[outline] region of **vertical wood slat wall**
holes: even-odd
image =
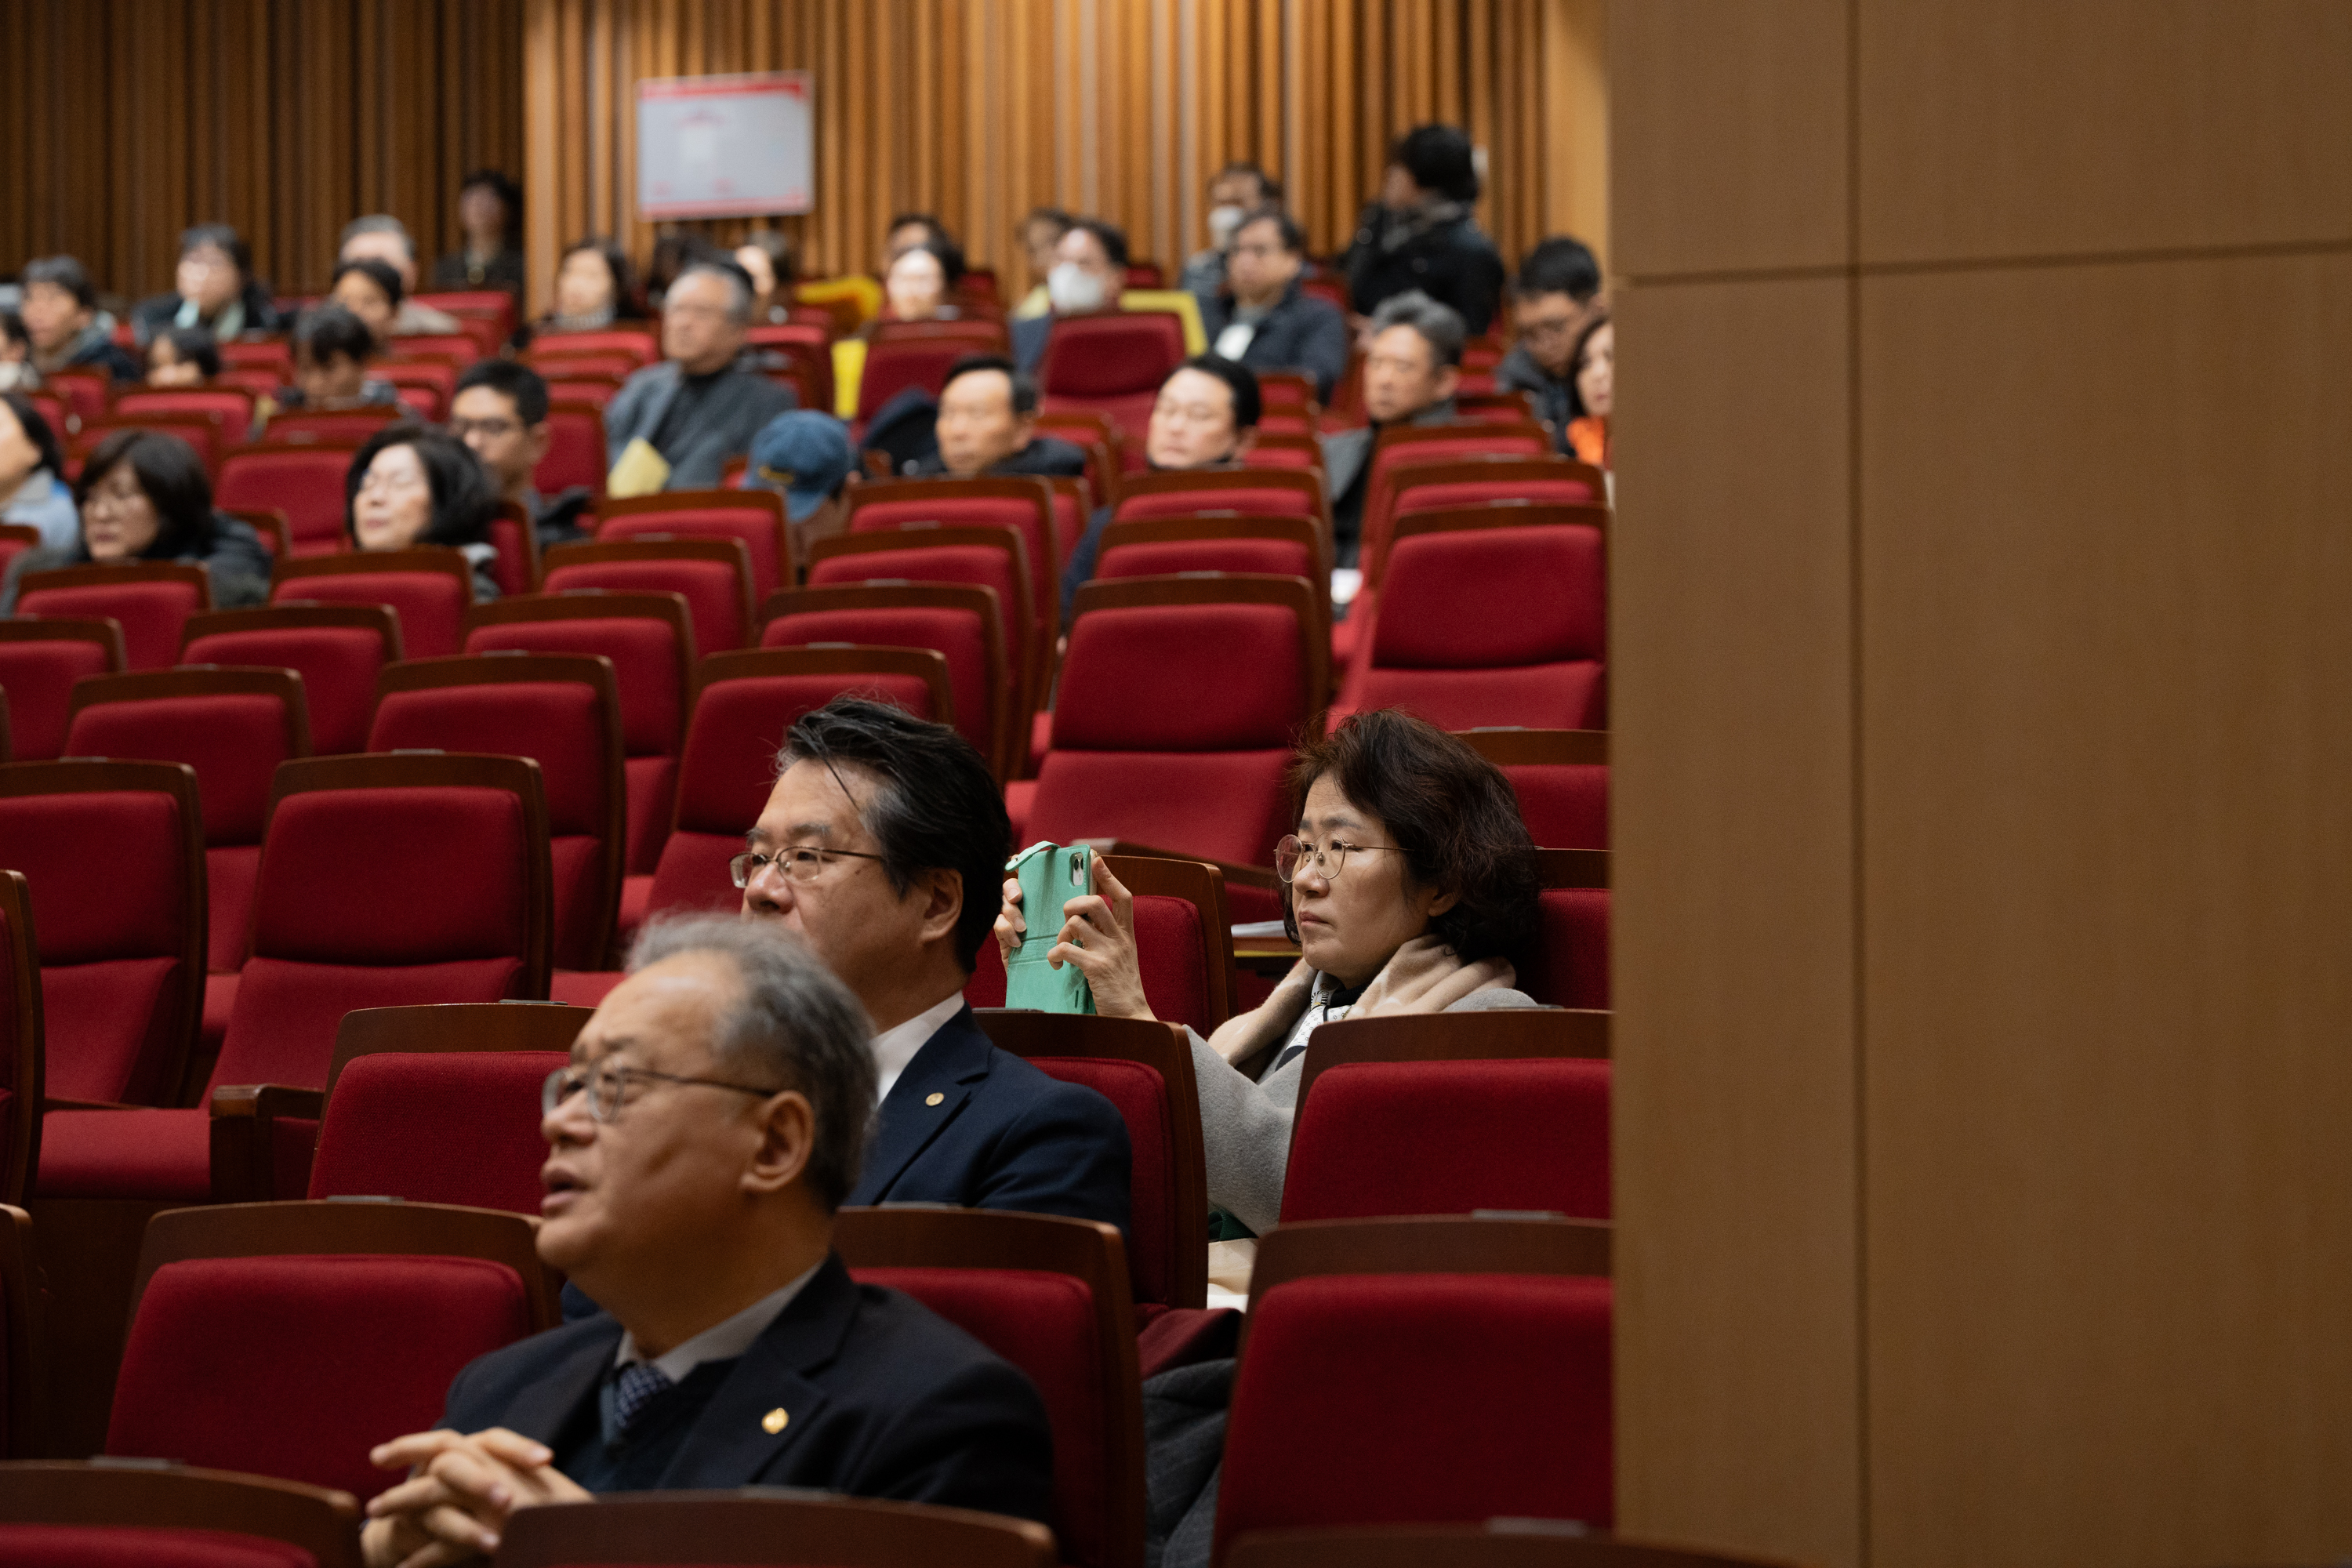
[[[534,296],[543,302],[562,247],[588,233],[614,233],[642,259],[656,230],[635,217],[635,83],[645,78],[787,69],[814,73],[816,210],[802,217],[681,224],[726,242],[767,221],[793,237],[808,273],[870,268],[891,214],[933,211],[1013,289],[1031,282],[1013,234],[1020,215],[1040,204],[1099,215],[1125,227],[1137,254],[1172,267],[1202,244],[1206,179],[1228,160],[1256,160],[1282,179],[1318,252],[1344,247],[1396,132],[1433,117],[1465,124],[1491,156],[1482,221],[1513,258],[1547,233],[1574,232],[1605,252],[1605,108],[1599,61],[1605,0],[525,0],[530,253]]]
[[[197,221],[227,220],[252,244],[257,274],[284,292],[323,288],[340,226],[357,215],[388,210],[411,226],[426,258],[457,247],[456,190],[466,171],[488,165],[520,173],[523,151],[521,0],[9,0],[0,29],[0,269],[59,251],[80,257],[102,288],[134,297],[171,288],[179,230]]]

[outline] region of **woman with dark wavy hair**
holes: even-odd
[[[1536,850],[1509,784],[1497,768],[1454,736],[1397,710],[1361,712],[1299,751],[1291,772],[1298,829],[1276,849],[1287,925],[1303,956],[1265,1004],[1192,1042],[1212,1202],[1255,1232],[1276,1221],[1305,1047],[1315,1026],[1345,1017],[1536,1006],[1515,984],[1515,965],[1538,931],[1539,884]],[[1131,922],[1131,898],[1096,858],[1093,894],[1067,901],[1051,962],[1075,963],[1087,978],[1099,1015],[1149,1019]],[[1017,882],[1008,880],[995,935],[1008,960],[1025,929]]]
[[[201,458],[187,442],[168,432],[126,426],[108,434],[86,457],[78,486],[80,527],[71,544],[27,551],[13,559],[0,583],[0,613],[13,613],[22,577],[29,572],[107,563],[173,562],[203,565],[210,576],[214,607],[233,608],[261,605],[268,597],[273,558],[252,527],[215,510],[211,481]]]

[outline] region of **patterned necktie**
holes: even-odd
[[[651,1363],[640,1361],[623,1366],[616,1378],[614,1398],[615,1422],[621,1433],[625,1435],[644,1410],[659,1394],[672,1386],[672,1380]]]

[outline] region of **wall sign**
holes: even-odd
[[[637,86],[637,216],[647,220],[809,212],[814,205],[810,72],[792,71],[640,80]]]

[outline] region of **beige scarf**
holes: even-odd
[[[1442,938],[1425,934],[1402,945],[1343,1016],[1349,1018],[1444,1012],[1475,992],[1512,986],[1517,979],[1513,965],[1497,956],[1465,964]],[[1208,1043],[1226,1060],[1240,1068],[1265,1052],[1281,1047],[1311,1001],[1315,973],[1302,958],[1260,1007],[1230,1019],[1214,1032]]]

